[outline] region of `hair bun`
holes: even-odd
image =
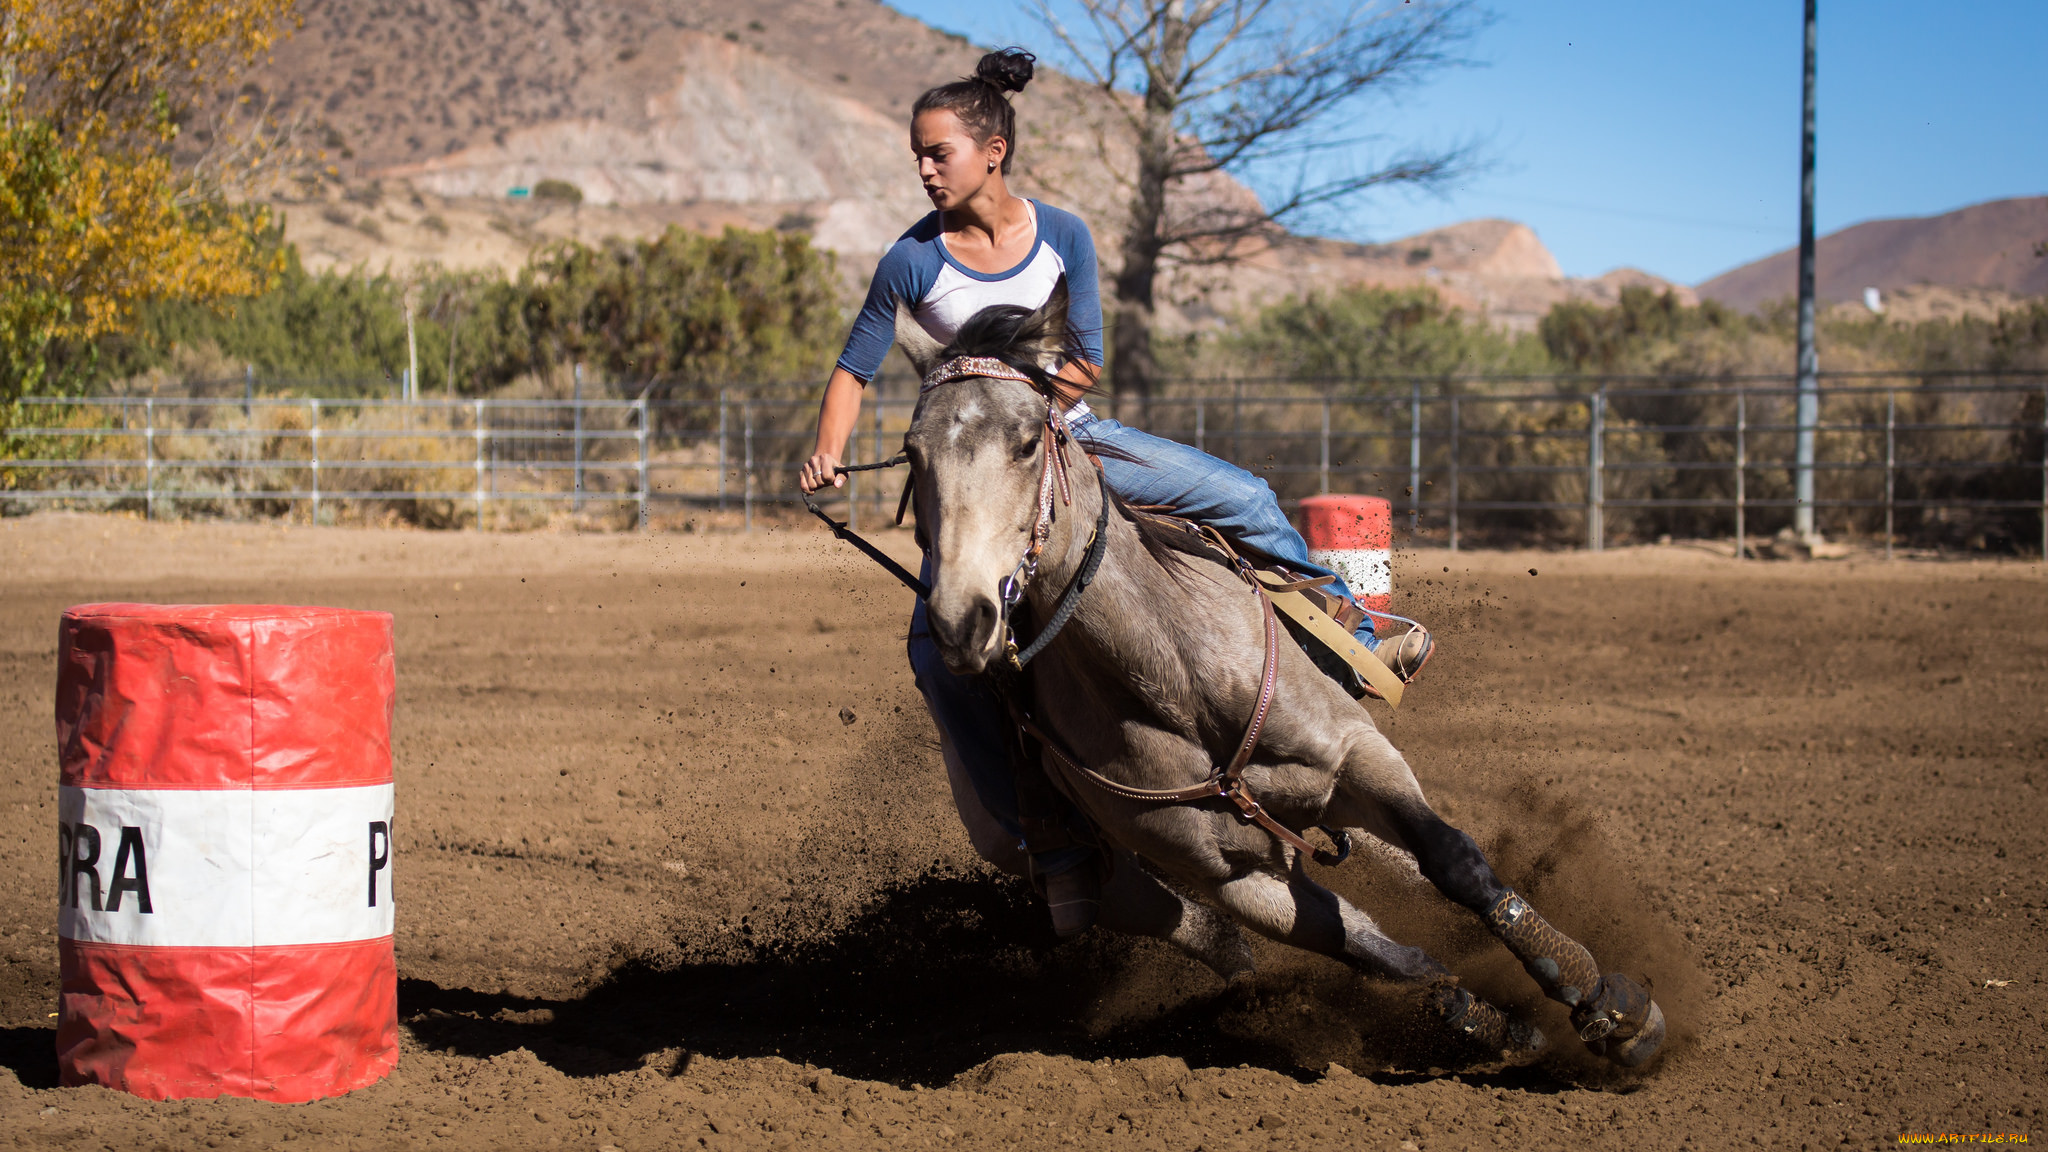
[[[975,69],[974,78],[1005,92],[1020,92],[1034,76],[1035,55],[1021,48],[1011,47],[995,50],[983,56]]]

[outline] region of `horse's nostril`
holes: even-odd
[[[976,596],[966,603],[950,605],[935,602],[930,609],[930,626],[934,640],[945,653],[965,658],[978,657],[988,646],[1000,620],[998,609],[993,600],[985,596]]]

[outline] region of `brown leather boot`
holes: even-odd
[[[1403,683],[1410,682],[1421,670],[1433,653],[1434,643],[1432,635],[1425,629],[1418,626],[1399,636],[1383,638],[1375,653]]]

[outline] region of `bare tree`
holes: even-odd
[[[1404,150],[1361,170],[1331,174],[1318,163],[1385,138],[1338,122],[1342,113],[1447,65],[1485,19],[1469,0],[1407,0],[1401,3],[1300,3],[1275,0],[1059,0],[1085,17],[1085,29],[1069,29],[1053,0],[1032,0],[1039,16],[1087,80],[1104,92],[1134,144],[1135,162],[1128,187],[1129,209],[1111,308],[1114,381],[1119,394],[1147,403],[1157,375],[1152,346],[1156,287],[1165,264],[1229,264],[1274,238],[1291,222],[1374,188],[1395,185],[1436,188],[1467,170],[1470,149]],[[1216,174],[1268,173],[1291,165],[1297,174],[1291,185],[1264,200],[1218,194]]]

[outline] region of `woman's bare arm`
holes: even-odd
[[[835,472],[844,457],[847,444],[858,420],[864,387],[859,379],[843,368],[834,368],[822,400],[813,455],[803,465],[800,472],[800,487],[807,494],[826,486],[840,487],[845,483],[845,477]]]
[[[1081,360],[1068,360],[1055,376],[1062,383],[1054,386],[1063,408],[1070,408],[1082,398],[1084,392],[1097,384],[1101,368]]]

